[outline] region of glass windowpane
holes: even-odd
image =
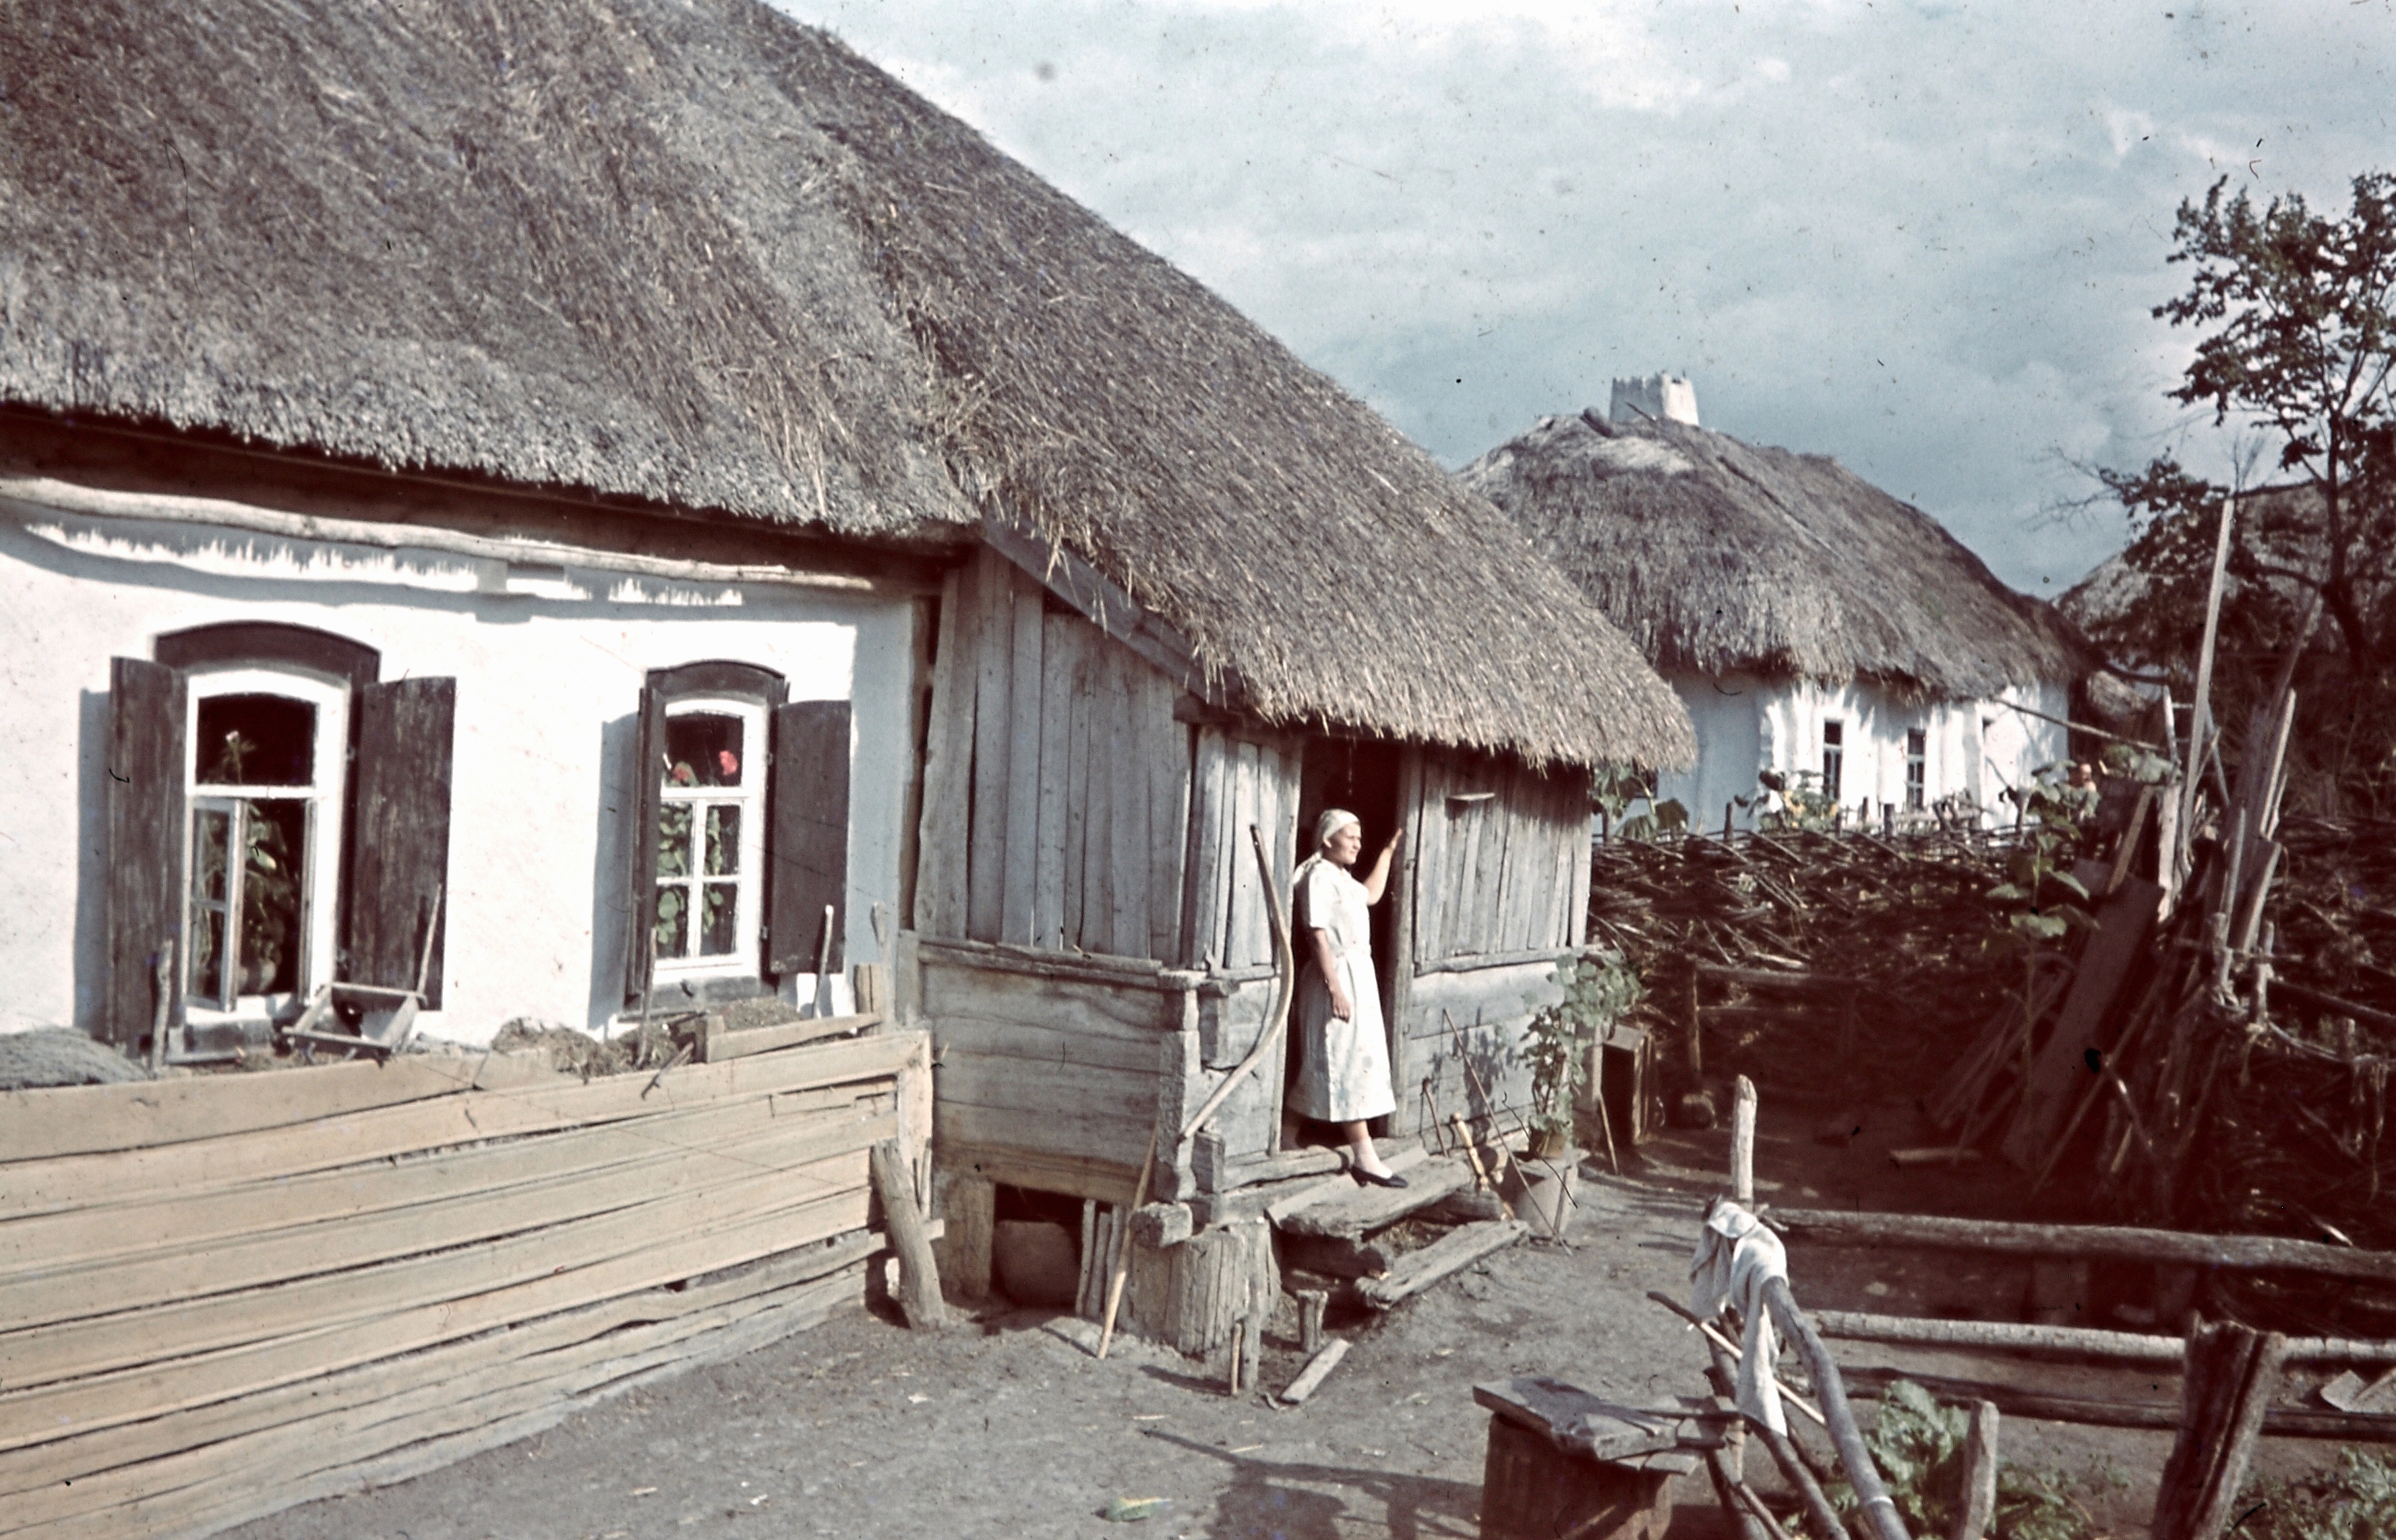
[[[740,871],[739,843],[741,809],[738,804],[712,804],[707,809],[706,874],[712,876],[736,876]]]
[[[194,998],[221,1006],[226,1003],[223,984],[223,952],[224,911],[218,908],[197,908],[190,928],[192,949],[189,991]]]
[[[300,882],[306,836],[306,803],[298,799],[266,799],[249,802],[244,827],[244,861],[241,885],[240,992],[252,994],[286,992],[295,988],[301,946]]]
[[[701,953],[708,956],[725,956],[738,950],[738,884],[733,883],[708,883],[703,885],[703,899]]]
[[[742,786],[746,764],[744,720],[739,716],[706,712],[687,712],[667,718],[664,784],[668,788]]]
[[[229,838],[230,814],[218,809],[206,808],[195,810],[193,835],[193,897],[203,902],[221,903],[225,900],[226,850]]]
[[[661,960],[682,959],[687,952],[687,912],[689,889],[682,884],[661,885],[658,895],[657,919],[652,930],[656,956]]]
[[[316,707],[311,702],[268,694],[233,694],[205,697],[198,703],[194,750],[195,778],[201,785],[304,786],[313,783]]]
[[[657,874],[660,880],[686,878],[693,874],[695,868],[691,845],[694,830],[694,805],[686,803],[664,803],[660,809]]]

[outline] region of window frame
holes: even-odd
[[[713,954],[699,952],[700,904],[706,885],[722,880],[706,872],[707,843],[703,814],[693,815],[692,871],[679,879],[652,874],[653,892],[678,885],[686,890],[686,934],[690,950],[680,958],[656,955],[655,976],[661,981],[764,977],[765,918],[770,774],[770,707],[756,698],[720,695],[678,696],[664,702],[663,720],[702,714],[736,716],[743,724],[741,782],[736,789],[715,786],[673,787],[657,765],[659,825],[649,831],[650,840],[660,840],[665,808],[677,805],[731,804],[740,808],[733,952]],[[656,898],[651,897],[651,935],[656,935]]]
[[[229,661],[191,665],[185,670],[183,781],[184,944],[179,977],[188,1025],[198,1028],[266,1020],[289,1014],[337,975],[341,852],[346,835],[353,704],[351,679],[298,665]],[[237,962],[241,864],[233,856],[250,803],[292,800],[304,803],[303,858],[300,873],[300,949],[291,992],[249,994],[232,987],[210,998],[197,993],[193,936],[202,900],[193,887],[198,870],[197,823],[206,814],[240,810],[228,819],[224,940],[227,962]],[[265,695],[303,701],[315,709],[309,781],[303,786],[260,786],[200,780],[198,726],[203,701],[232,695]]]
[[[1927,809],[1928,734],[1926,728],[1908,729],[1906,746],[1905,805],[1909,812],[1919,813]]]
[[[1843,792],[1844,749],[1844,730],[1845,723],[1844,718],[1825,718],[1821,724],[1821,760],[1822,791],[1826,803],[1835,806],[1841,802]]]

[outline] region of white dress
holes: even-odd
[[[1369,948],[1368,908],[1364,885],[1339,866],[1315,859],[1300,869],[1295,897],[1299,923],[1324,931],[1352,1011],[1344,1022],[1332,1014],[1330,995],[1312,949],[1307,949],[1298,988],[1298,1006],[1303,1039],[1301,1068],[1294,1096],[1295,1109],[1311,1118],[1340,1123],[1383,1116],[1395,1111],[1381,1002]]]

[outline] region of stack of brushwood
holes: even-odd
[[[2008,989],[1983,951],[1992,923],[1987,890],[2003,881],[2010,832],[1931,830],[1890,834],[1782,831],[1654,842],[1611,841],[1596,848],[1589,940],[1622,950],[1647,988],[1631,1020],[1669,1044],[1661,1059],[1674,1082],[1716,1080],[1739,1071],[1799,1096],[1914,1095],[2005,1001]]]
[[[2386,968],[2396,936],[2396,825],[2281,816],[2292,693],[2255,713],[2231,786],[2209,748],[2200,792],[2161,788],[2163,798],[2188,798],[2163,883],[2140,882],[2116,863],[2079,863],[2095,922],[2070,951],[2026,973],[1924,1105],[1960,1146],[1985,1145],[2107,1219],[2204,1231],[2276,1234],[2372,1249],[2396,1249],[2396,1140],[2384,1141],[2388,1066],[2396,1054],[2396,976]],[[2396,1302],[2351,1285],[2256,1276],[2216,1281],[2212,1309],[2301,1331],[2384,1334],[2396,1329]]]

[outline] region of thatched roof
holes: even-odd
[[[835,41],[748,0],[422,0],[385,7],[218,0],[159,7],[100,0],[21,0],[0,12],[0,401],[224,432],[278,448],[499,478],[869,539],[965,538],[983,516],[1025,521],[1083,553],[1180,631],[1257,713],[1570,761],[1676,762],[1693,750],[1686,719],[1661,683],[1517,532],[1372,412],[1222,303]]]
[[[1548,419],[1464,468],[1458,480],[1503,507],[1660,668],[1714,673],[1744,670],[1837,684],[1863,676],[1912,697],[1960,699],[1990,696],[2009,684],[2075,679],[2083,670],[2082,644],[2050,605],[2009,589],[1937,522],[1825,458],[1748,445],[1725,434],[1672,421],[1613,424],[1593,414]]]

